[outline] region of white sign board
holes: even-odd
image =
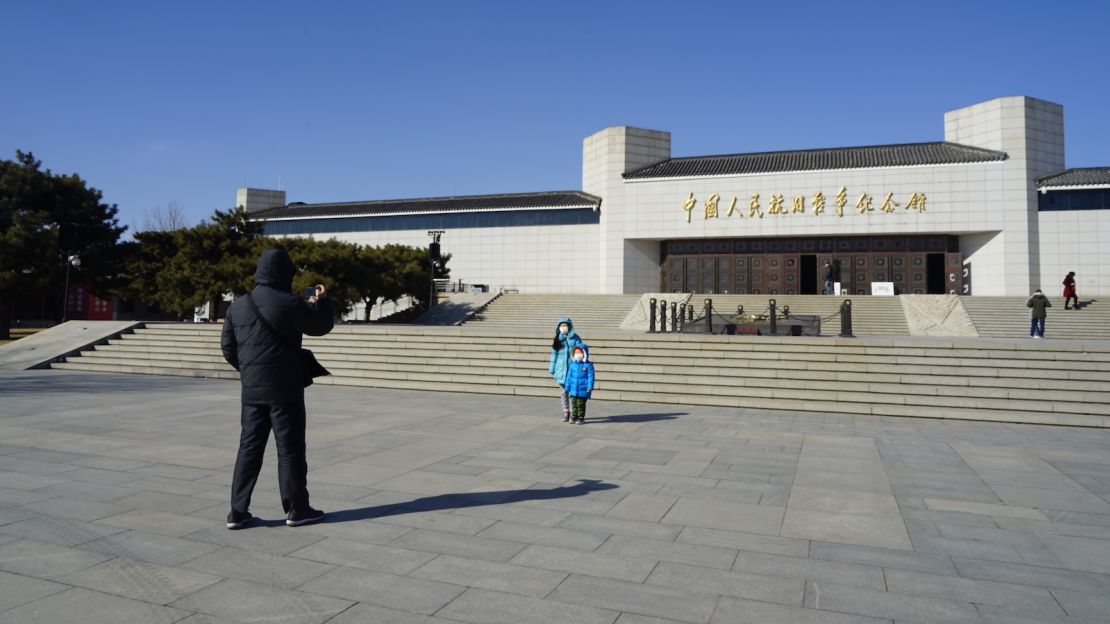
[[[893,282],[871,282],[871,294],[879,296],[891,296],[895,295]]]

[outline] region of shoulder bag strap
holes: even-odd
[[[267,328],[281,343],[290,348],[296,349],[297,347],[293,344],[271,324],[269,322],[260,311],[256,303],[253,299],[252,294],[248,292],[246,296],[249,305],[263,326]]]

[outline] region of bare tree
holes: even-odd
[[[173,200],[168,202],[165,208],[159,205],[145,211],[142,226],[138,231],[172,231],[188,228],[184,208],[180,202]]]

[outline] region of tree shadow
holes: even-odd
[[[582,496],[594,492],[618,488],[616,484],[605,483],[598,480],[580,479],[578,484],[547,489],[534,489],[457,493],[445,494],[420,498],[405,502],[329,512],[322,523],[350,522],[408,513],[446,510],[536,500],[547,500]]]
[[[596,423],[637,423],[664,420],[673,420],[680,416],[689,414],[683,411],[678,413],[655,413],[615,415],[597,418],[587,418],[587,422]]]

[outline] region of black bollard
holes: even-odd
[[[676,333],[679,329],[679,324],[677,306],[677,302],[671,301],[671,331]]]
[[[744,306],[742,305],[737,305],[737,313],[736,313],[738,317],[742,317],[744,313]]]
[[[684,331],[685,322],[686,318],[686,312],[685,310],[686,306],[683,302],[683,304],[678,304],[678,331]]]
[[[664,300],[660,300],[659,303],[658,313],[659,319],[659,329],[660,333],[667,333],[667,302]]]
[[[691,323],[694,319],[694,308],[692,304],[688,304],[684,306],[687,313],[687,321]]]
[[[852,303],[850,299],[846,299],[842,301],[840,310],[841,318],[841,330],[839,336],[842,337],[854,337],[852,330],[852,316],[851,311]]]
[[[769,299],[770,322],[769,335],[777,335],[777,303],[775,299]]]
[[[656,299],[651,297],[649,304],[649,326],[648,333],[656,333]]]
[[[713,332],[712,304],[712,300],[708,298],[704,300],[705,315],[707,326],[707,333],[712,334]]]

